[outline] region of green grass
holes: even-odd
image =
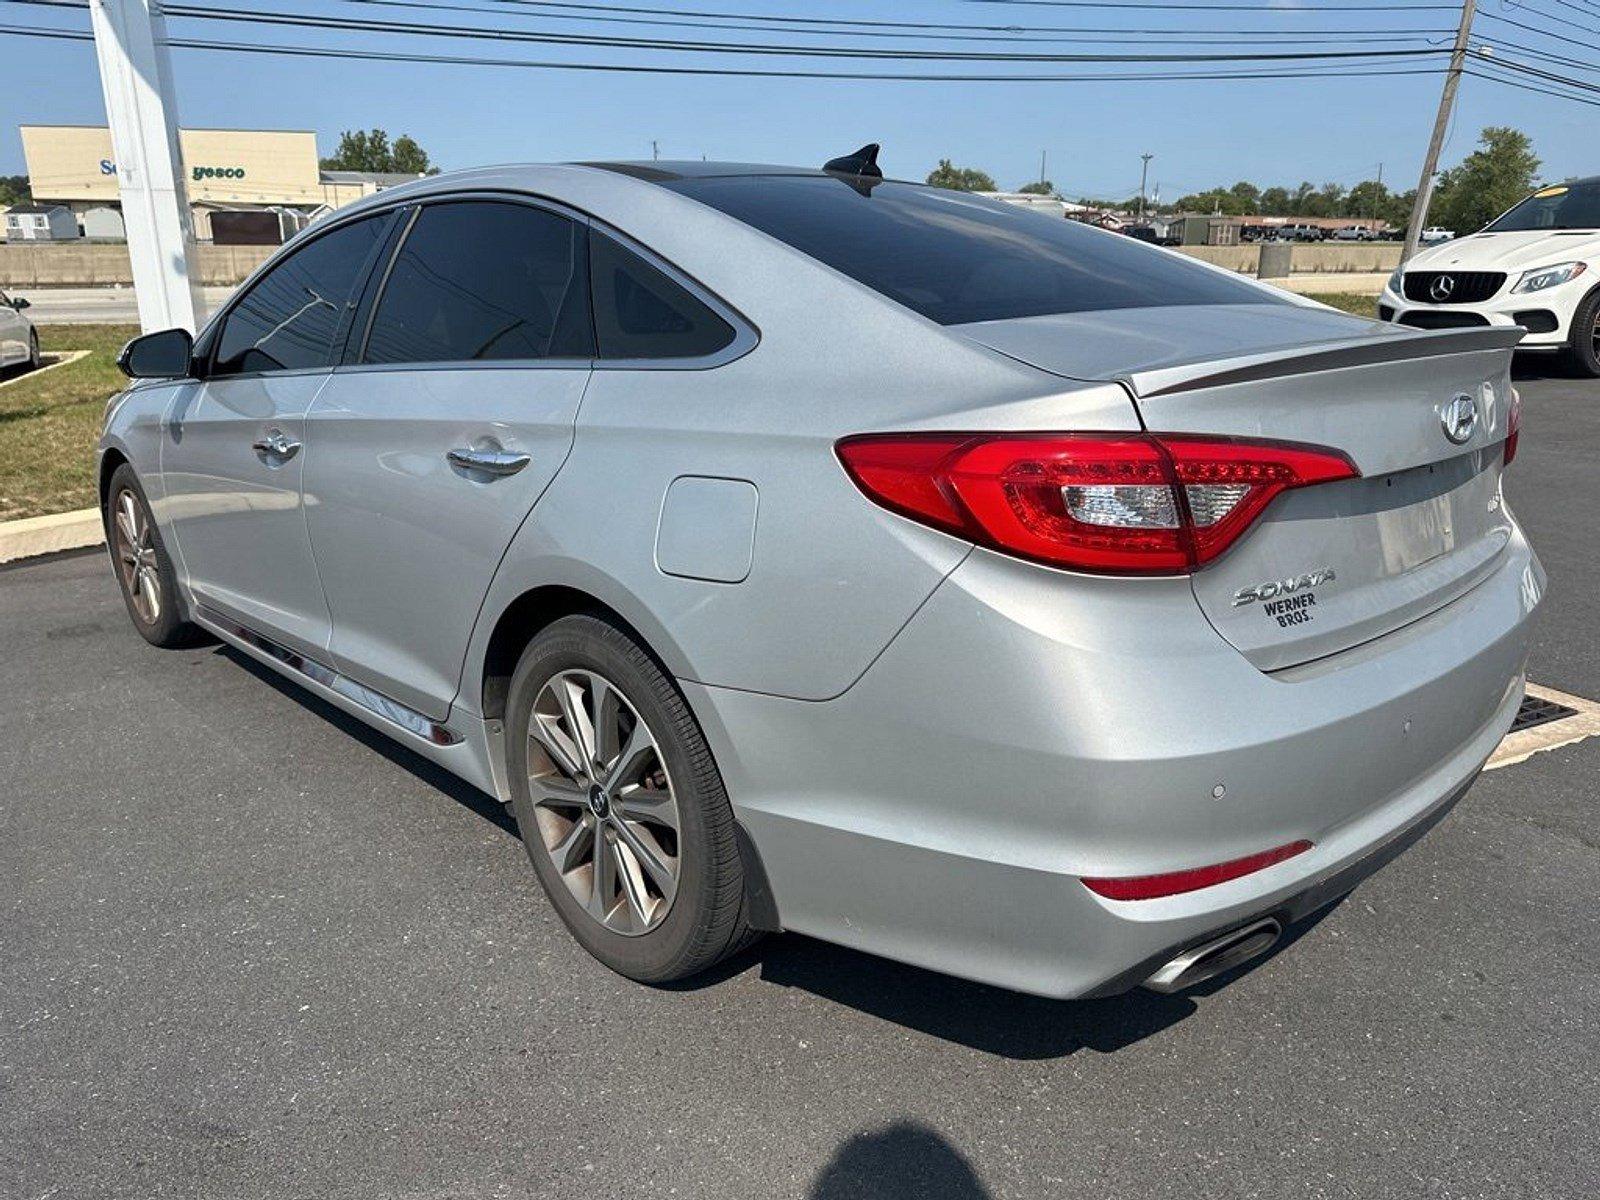
[[[0,520],[9,520],[95,506],[94,449],[100,433],[105,402],[126,383],[113,360],[123,344],[139,330],[131,325],[43,325],[38,328],[43,355],[72,350],[88,350],[87,357],[32,377],[23,377],[0,389]]]
[[[1356,293],[1327,293],[1325,294],[1309,294],[1308,298],[1359,316],[1377,318],[1377,300],[1375,296]]]

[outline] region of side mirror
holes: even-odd
[[[179,378],[191,375],[194,339],[186,329],[174,328],[140,336],[128,342],[118,356],[117,365],[129,378]]]
[[[25,298],[21,297],[15,297],[11,299],[11,306],[16,310],[20,311],[31,307],[31,302]]]

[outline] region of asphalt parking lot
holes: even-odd
[[[1489,774],[1424,841],[1256,968],[1199,994],[1057,1004],[976,986],[789,936],[770,939],[697,986],[652,991],[611,975],[576,947],[547,905],[499,806],[227,649],[157,652],[132,633],[103,557],[92,553],[0,570],[0,1193],[7,1197],[512,1197],[859,1198],[1098,1197],[1591,1197],[1600,1191],[1600,831],[1600,738]],[[1530,673],[1538,683],[1600,698],[1600,541],[1600,383],[1549,376],[1536,362],[1521,368],[1527,425],[1508,490],[1553,578]]]

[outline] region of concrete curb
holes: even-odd
[[[62,551],[101,545],[105,539],[98,509],[85,509],[65,513],[0,522],[0,563]]]
[[[46,352],[44,356],[53,360],[37,369],[19,374],[0,382],[0,388],[11,387],[36,378],[49,371],[77,361],[88,355],[91,351],[83,350],[62,351]]]

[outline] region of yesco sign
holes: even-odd
[[[191,178],[196,181],[207,179],[242,179],[247,175],[243,167],[224,167],[196,166],[191,169]],[[115,175],[117,170],[115,162],[107,159],[100,159],[99,168],[102,175]]]

